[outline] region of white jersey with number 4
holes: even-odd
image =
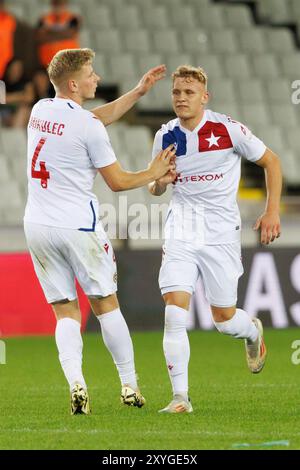
[[[266,148],[263,142],[253,135],[250,130],[240,123],[223,114],[217,113],[210,110],[205,110],[202,120],[194,130],[190,131],[182,127],[178,118],[170,121],[159,130],[155,137],[153,149],[153,157],[161,150],[173,143],[176,148],[176,164],[177,178],[173,185],[173,194],[166,222],[165,234],[167,239],[174,238],[193,241],[202,244],[222,244],[230,243],[240,240],[241,221],[236,199],[240,177],[241,156],[252,162],[259,160],[265,152]]]
[[[91,112],[85,110],[78,104],[71,100],[59,98],[41,100],[33,107],[28,126],[28,153],[27,157],[28,197],[24,221],[44,225],[90,231],[94,231],[98,220],[98,201],[92,190],[98,168],[107,166],[115,162],[116,158],[104,126]]]

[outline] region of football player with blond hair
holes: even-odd
[[[116,365],[122,386],[121,399],[124,404],[142,407],[145,401],[139,390],[135,371],[133,347],[128,328],[120,309],[117,297],[116,263],[113,249],[99,219],[97,199],[92,190],[95,177],[99,171],[111,191],[119,191],[138,188],[158,179],[175,167],[172,159],[174,152],[172,145],[159,152],[147,169],[137,172],[125,171],[117,160],[109,140],[105,127],[119,118],[165,74],[165,66],[155,67],[146,73],[135,88],[115,101],[89,111],[82,108],[83,101],[94,98],[100,78],[94,70],[92,62],[95,54],[91,49],[69,49],[59,51],[53,58],[48,69],[49,77],[57,93],[54,99],[41,99],[33,108],[28,126],[28,197],[24,220],[25,233],[35,270],[47,300],[51,304],[57,320],[55,335],[61,365],[71,391],[71,414],[89,414],[90,408],[87,387],[82,370],[82,359],[81,316],[75,285],[75,276],[88,298],[92,309],[100,323],[104,342]]]
[[[189,305],[198,277],[203,281],[206,297],[210,304],[215,326],[221,333],[245,340],[247,364],[252,373],[259,373],[264,366],[266,354],[261,320],[252,318],[243,310],[236,307],[238,280],[243,272],[241,257],[241,221],[236,199],[239,184],[242,157],[264,168],[267,191],[266,211],[256,220],[255,230],[260,229],[262,244],[268,244],[280,236],[280,222],[279,211],[282,182],[282,176],[279,158],[245,126],[225,115],[206,109],[209,98],[206,73],[201,67],[179,66],[173,75],[172,100],[176,118],[163,125],[154,138],[153,155],[172,144],[176,146],[176,169],[149,185],[150,192],[157,196],[163,194],[170,183],[173,187],[172,197],[166,221],[164,253],[159,276],[159,284],[165,303],[165,323],[163,348],[173,392],[173,400],[160,412],[171,413],[193,412],[188,393],[188,368],[190,349],[186,326]]]

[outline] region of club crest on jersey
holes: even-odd
[[[205,152],[228,149],[233,147],[233,145],[230,136],[226,127],[223,123],[219,123],[215,122],[207,121],[203,127],[198,131],[199,152]]]
[[[186,154],[187,150],[187,145],[186,134],[180,130],[179,126],[175,126],[174,129],[170,130],[165,134],[163,135],[162,146],[162,150],[166,149],[169,145],[174,144],[174,145],[176,149],[176,156],[178,157]]]
[[[108,243],[105,243],[104,246],[104,248],[107,254],[108,254],[109,248],[109,247]]]

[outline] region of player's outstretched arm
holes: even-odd
[[[106,126],[116,121],[135,105],[137,101],[151,89],[155,84],[158,81],[165,77],[166,69],[165,65],[160,65],[149,70],[141,79],[135,88],[110,103],[92,109],[91,112]]]
[[[146,185],[152,181],[156,180],[175,168],[175,165],[172,159],[175,153],[174,146],[171,145],[162,151],[152,160],[147,169],[137,172],[129,172],[122,169],[121,165],[117,162],[99,169],[99,171],[109,187],[115,192],[133,189]]]
[[[268,244],[280,236],[281,227],[280,222],[280,202],[282,186],[282,174],[280,161],[277,155],[268,148],[262,158],[255,163],[265,169],[265,176],[267,193],[266,208],[263,214],[258,218],[254,227],[254,230],[261,230],[261,244]]]

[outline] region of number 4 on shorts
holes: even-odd
[[[46,164],[44,161],[40,161],[40,169],[39,171],[35,169],[36,163],[39,156],[41,150],[46,141],[46,138],[41,138],[38,143],[35,150],[32,160],[31,169],[31,174],[32,178],[39,179],[41,180],[41,184],[42,188],[46,189],[48,184],[48,179],[50,179],[50,174],[47,170],[46,168]]]

